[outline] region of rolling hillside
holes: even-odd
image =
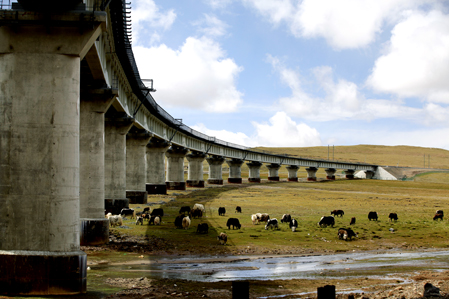
[[[341,146],[329,147],[329,160],[336,160],[354,162],[363,162],[386,166],[392,166],[425,168],[429,168],[429,154],[430,156],[430,168],[449,169],[449,151],[445,149],[404,146],[361,145],[354,146]],[[289,147],[279,148],[272,148],[262,147],[254,148],[254,150],[267,152],[277,154],[286,154],[298,157],[311,158],[328,159],[328,146],[321,146],[319,147],[309,147],[293,148]],[[425,157],[425,166],[424,163],[424,155]]]

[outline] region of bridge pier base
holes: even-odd
[[[375,173],[374,171],[367,170],[365,171],[366,177],[366,179],[372,179],[374,177]]]
[[[107,212],[111,207],[114,212],[111,213],[115,215],[117,211],[120,212],[119,207],[125,204],[129,208],[129,201],[126,197],[126,135],[132,127],[134,123],[134,119],[129,117],[123,113],[114,113],[105,119],[105,198],[107,198],[105,205],[112,202],[112,206],[106,207]]]
[[[134,126],[133,129],[126,136],[126,196],[132,204],[136,203],[143,204],[147,203],[146,178],[147,173],[146,166],[146,146],[151,138],[152,136],[147,130],[136,130]]]
[[[146,147],[146,186],[146,190],[149,195],[154,194],[167,194],[167,186],[165,182],[165,154],[169,147],[169,143],[164,140],[153,137],[148,143]]]
[[[129,200],[129,203],[132,204],[146,204],[148,201],[148,193],[147,191],[135,190],[127,190],[126,192],[126,196]]]
[[[268,177],[268,181],[278,181],[280,180],[279,175],[279,170],[281,166],[280,164],[273,163],[266,166],[267,167],[269,172]]]
[[[86,293],[87,259],[87,255],[83,251],[63,252],[37,251],[9,251],[0,251],[0,293],[10,296],[38,296],[61,295],[73,295],[81,293]]]
[[[36,12],[2,10],[0,14],[0,53],[0,137],[0,205],[3,211],[0,221],[0,294],[11,296],[41,296],[78,294],[86,292],[86,282],[87,256],[80,248],[80,62],[101,32],[100,26],[106,19],[105,13],[75,13],[71,12],[50,15]]]
[[[228,183],[240,184],[242,183],[241,172],[241,165],[245,162],[241,159],[237,159],[233,158],[234,159],[228,160],[226,162],[229,167],[229,172]]]
[[[310,168],[306,168],[307,174],[307,181],[315,181],[317,180],[316,175],[317,170],[318,172],[318,168],[312,167],[308,167]]]
[[[167,162],[166,181],[167,190],[186,190],[186,183],[184,179],[184,159],[186,155],[189,150],[186,148],[178,146],[174,146],[172,145],[166,152],[165,154],[167,158]]]
[[[85,246],[90,246],[106,244],[109,242],[109,219],[104,218],[104,216],[100,220],[99,218],[91,219],[81,218],[80,236],[80,245]]]
[[[104,218],[105,206],[105,187],[104,161],[105,155],[104,132],[104,116],[117,94],[117,90],[105,87],[104,88],[81,90],[80,107],[80,223],[80,245],[85,246],[106,244],[109,240],[109,221]]]
[[[286,168],[288,172],[288,181],[297,182],[298,182],[298,180],[297,173],[300,167],[296,165],[290,165],[286,167]]]
[[[222,164],[224,163],[225,159],[224,157],[218,156],[212,156],[206,159],[209,165],[209,177],[207,181],[208,185],[209,184],[223,185],[222,172]]]
[[[347,170],[345,170],[345,174],[347,179],[354,179],[354,176],[355,170],[349,169]]]
[[[248,182],[253,183],[259,183],[261,182],[260,175],[260,169],[263,164],[260,162],[256,161],[252,161],[248,163],[246,163],[249,168],[249,171]]]
[[[335,168],[327,168],[329,169],[325,169],[326,174],[326,178],[329,180],[335,180],[335,176],[336,170]]]
[[[193,151],[191,153],[186,155],[186,157],[189,163],[188,170],[188,178],[186,182],[187,187],[202,188],[204,188],[205,184],[203,176],[203,163],[207,155],[201,152]]]

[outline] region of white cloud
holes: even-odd
[[[195,22],[194,25],[198,27],[199,32],[203,35],[209,37],[217,37],[222,36],[226,34],[226,28],[229,26],[215,16],[207,14],[204,14],[204,18],[199,21]]]
[[[147,48],[141,47],[132,47],[138,65],[140,74],[142,78],[154,80],[154,86],[157,90],[154,97],[162,107],[186,107],[205,110],[209,112],[224,113],[236,111],[242,102],[242,93],[237,90],[236,83],[238,75],[243,69],[231,59],[226,57],[225,53],[218,43],[206,37],[198,38],[188,37],[180,49],[174,50],[163,44],[156,47]]]
[[[288,111],[289,115],[317,121],[327,121],[347,119],[348,120],[371,120],[381,118],[395,118],[410,119],[418,121],[422,121],[423,111],[419,109],[404,106],[400,101],[366,99],[360,92],[358,87],[355,83],[342,79],[334,80],[332,68],[325,66],[314,68],[312,71],[316,81],[325,93],[323,97],[310,96],[304,89],[300,74],[284,66],[282,62],[277,58],[269,56],[268,60],[279,74],[281,80],[292,90],[292,95],[288,97],[279,98],[279,105],[283,111]]]
[[[256,140],[252,138],[241,132],[236,133],[224,130],[214,130],[208,129],[204,124],[200,123],[190,127],[195,130],[205,134],[211,137],[215,137],[218,139],[231,143],[244,146],[250,147],[254,147],[258,145]]]
[[[333,47],[337,49],[356,48],[364,47],[375,41],[377,35],[382,32],[382,28],[384,24],[396,21],[402,11],[419,7],[421,5],[437,2],[437,0],[317,0],[281,0],[277,1],[267,0],[241,0],[246,4],[255,9],[272,23],[277,26],[285,23],[293,35],[297,37],[313,38],[320,37],[324,38]]]
[[[233,2],[235,0],[205,0],[203,1],[214,9],[222,9],[224,8]]]
[[[265,123],[261,124],[256,122],[251,122],[256,129],[258,143],[263,146],[282,147],[320,146],[321,144],[320,133],[315,129],[303,123],[298,124],[291,119],[285,112],[277,112],[274,116],[269,119],[269,123]]]
[[[209,136],[214,136],[221,140],[233,143],[250,147],[262,146],[271,147],[293,147],[316,146],[322,145],[319,132],[315,129],[303,123],[298,124],[294,121],[284,112],[278,112],[268,120],[270,121],[266,123],[251,122],[255,130],[255,134],[249,137],[245,134],[240,132],[236,133],[223,130],[219,131],[207,129],[202,123],[191,127]]]
[[[376,60],[372,73],[366,83],[377,91],[395,94],[402,97],[419,97],[424,98],[430,102],[449,104],[449,85],[447,81],[449,74],[449,15],[445,15],[438,11],[432,11],[428,13],[416,12],[410,12],[408,18],[396,25],[392,32],[392,36],[390,42],[386,48],[386,53]]]
[[[131,11],[133,30],[133,42],[136,46],[142,38],[151,42],[157,42],[159,38],[158,30],[168,30],[174,22],[177,16],[173,9],[163,12],[160,11],[159,7],[155,4],[154,0],[135,0],[132,4],[132,13]]]

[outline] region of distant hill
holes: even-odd
[[[415,167],[420,168],[429,168],[429,154],[430,156],[430,168],[449,169],[449,151],[444,149],[406,146],[359,145],[354,146],[341,146],[329,147],[329,157],[328,155],[328,146],[310,147],[300,147],[296,148],[288,147],[271,148],[265,147],[260,147],[254,148],[254,150],[277,154],[286,154],[297,157],[327,159],[340,161],[357,162],[363,162],[385,166]]]

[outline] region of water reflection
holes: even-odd
[[[343,276],[358,276],[377,275],[385,275],[389,273],[414,269],[449,269],[449,251],[434,251],[432,252],[397,252],[375,253],[370,252],[360,253],[347,253],[330,255],[310,256],[264,257],[247,256],[243,257],[214,257],[208,258],[191,256],[187,257],[152,257],[144,262],[127,265],[114,264],[93,266],[93,269],[102,270],[117,270],[136,273],[141,276],[153,278],[184,279],[188,280],[213,282],[214,281],[241,280],[305,279],[313,279],[318,276],[329,278],[339,278]]]

